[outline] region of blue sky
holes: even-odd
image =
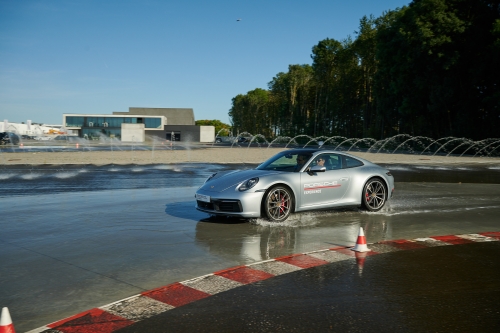
[[[377,17],[387,10],[409,5],[410,0],[296,0],[208,1],[194,0],[174,1],[144,0],[138,1],[72,0],[35,1],[0,0],[0,121],[21,122],[31,121],[52,124],[61,124],[63,113],[110,114],[114,111],[128,111],[128,107],[149,107],[194,108],[195,119],[218,119],[229,124],[228,114],[232,98],[256,88],[267,89],[267,85],[278,72],[286,72],[290,64],[311,64],[311,48],[326,37],[342,40],[356,31],[363,16],[372,14]]]

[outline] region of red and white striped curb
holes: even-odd
[[[68,333],[72,332],[87,333],[94,332],[109,333],[167,311],[219,293],[252,283],[296,271],[339,261],[355,258],[361,270],[366,256],[403,250],[419,249],[437,246],[455,245],[479,242],[500,241],[500,232],[482,232],[484,233],[441,236],[437,236],[407,240],[400,240],[384,241],[370,245],[371,251],[362,253],[356,252],[347,247],[339,247],[299,254],[291,255],[269,260],[231,268],[219,271],[192,279],[175,283],[139,294],[101,307],[92,309],[70,317],[27,332],[28,333]]]

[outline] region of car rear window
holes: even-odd
[[[357,167],[364,165],[364,163],[359,160],[356,159],[352,157],[346,156],[345,155],[346,168],[350,168]]]

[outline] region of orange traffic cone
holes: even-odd
[[[367,247],[366,238],[362,227],[360,227],[360,229],[359,233],[355,247],[351,248],[351,250],[359,252],[367,252],[372,251]]]
[[[3,307],[2,310],[0,318],[0,333],[15,333],[14,327],[11,318],[9,311],[7,307]]]

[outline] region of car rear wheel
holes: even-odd
[[[387,196],[386,193],[386,189],[385,185],[381,179],[377,178],[371,178],[365,185],[363,189],[362,205],[365,210],[372,211],[377,211],[381,209],[385,204]]]
[[[275,222],[280,222],[286,220],[289,216],[292,210],[293,201],[291,191],[287,188],[283,186],[275,186],[268,191],[264,201],[263,206],[264,212],[268,220]]]

